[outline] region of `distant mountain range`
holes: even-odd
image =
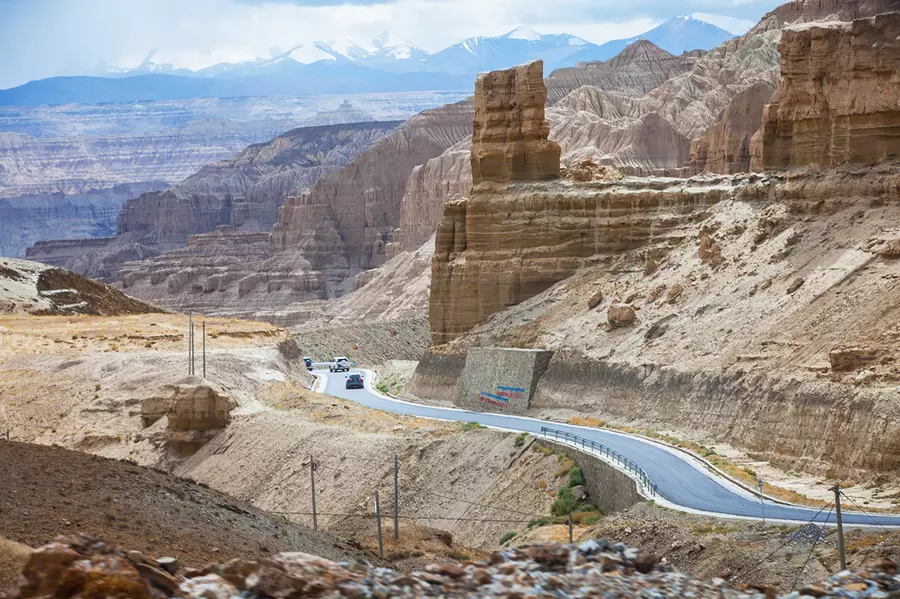
[[[637,39],[645,39],[674,54],[697,49],[709,50],[734,36],[729,32],[695,17],[675,17],[641,35],[598,45],[568,34],[542,34],[523,26],[498,37],[474,37],[432,54],[385,33],[363,47],[348,39],[297,46],[275,57],[240,63],[222,63],[194,71],[156,63],[149,59],[134,69],[105,71],[91,76],[47,78],[0,92],[0,105],[19,106],[49,104],[123,102],[146,100],[176,100],[194,98],[395,92],[405,91],[470,89],[477,72],[506,68],[539,58],[545,61],[545,73],[584,61],[609,60]]]

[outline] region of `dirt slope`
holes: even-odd
[[[84,532],[158,556],[171,555],[190,565],[202,565],[210,561],[240,557],[249,559],[281,551],[304,551],[340,560],[357,554],[347,546],[325,535],[316,535],[305,527],[266,514],[243,502],[196,484],[126,462],[106,459],[54,447],[46,447],[14,442],[1,442],[0,450],[0,536],[31,546],[43,544],[62,534]]]

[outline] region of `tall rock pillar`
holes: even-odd
[[[543,78],[543,62],[538,60],[510,69],[478,74],[475,91],[475,111],[471,160],[474,189],[484,182],[504,184],[514,181],[555,179],[559,177],[560,165],[560,146],[549,139],[549,125],[545,118],[546,89]]]

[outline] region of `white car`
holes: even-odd
[[[329,370],[332,372],[346,372],[350,371],[351,363],[348,357],[342,356],[336,356],[338,357],[333,357],[332,361],[329,365]]]

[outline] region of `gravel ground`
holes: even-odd
[[[513,598],[540,597],[604,597],[756,599],[777,597],[772,588],[745,586],[738,590],[727,588],[722,579],[703,580],[690,577],[660,564],[653,555],[601,540],[589,540],[577,545],[543,544],[494,552],[487,559],[455,564],[431,564],[413,573],[400,573],[363,562],[332,562],[312,555],[296,553],[279,555],[252,562],[238,560],[197,569],[184,569],[89,539],[76,537],[60,540],[34,553],[22,576],[7,594],[8,599],[117,596],[213,599],[237,597],[277,598],[286,597],[502,597]],[[900,580],[895,563],[884,560],[858,572],[844,571],[814,585],[808,585],[781,597],[893,597],[900,593]]]

